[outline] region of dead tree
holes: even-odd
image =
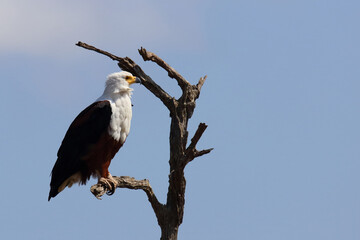
[[[131,177],[124,176],[120,177],[114,177],[118,182],[118,188],[141,189],[146,193],[157,218],[158,223],[161,229],[161,240],[176,240],[179,226],[182,223],[184,210],[186,181],[184,175],[184,169],[187,164],[196,158],[211,152],[213,148],[199,151],[196,149],[196,145],[207,127],[206,123],[200,123],[196,132],[191,140],[190,144],[187,146],[188,133],[187,129],[188,121],[191,117],[194,111],[196,105],[196,101],[200,94],[201,89],[206,79],[206,76],[201,78],[196,85],[192,85],[173,68],[163,60],[153,53],[143,48],[138,50],[144,61],[152,61],[168,72],[168,76],[176,80],[182,91],[181,97],[178,100],[171,96],[158,85],[133,61],[127,57],[122,58],[82,42],[78,42],[76,45],[99,53],[105,55],[118,62],[118,66],[123,70],[127,71],[140,78],[144,86],[158,98],[159,98],[169,111],[171,119],[170,134],[170,158],[169,162],[170,166],[169,184],[166,204],[160,203],[156,197],[150,185],[148,180],[137,180]],[[98,198],[109,192],[105,185],[96,184],[91,187],[91,192]]]

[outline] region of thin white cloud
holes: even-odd
[[[116,2],[94,1],[54,1],[36,0],[32,1],[22,0],[2,0],[0,8],[0,52],[14,52],[44,55],[65,55],[73,50],[73,45],[77,40],[87,41],[91,43],[99,43],[110,48],[118,46],[128,46],[125,48],[135,48],[148,45],[190,50],[199,47],[203,42],[199,17],[195,10],[187,9],[181,6],[184,13],[180,13],[176,6],[167,9],[161,4],[154,4],[147,1]]]

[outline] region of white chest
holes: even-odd
[[[128,95],[123,95],[118,98],[110,101],[111,106],[112,110],[112,114],[109,127],[108,129],[109,133],[115,140],[119,141],[123,144],[125,141],[130,131],[131,120],[132,116],[132,108],[130,98]]]

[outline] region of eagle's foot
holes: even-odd
[[[111,175],[110,173],[107,178],[103,177],[101,177],[98,181],[98,183],[104,185],[109,190],[105,193],[110,196],[111,195],[113,195],[115,191],[117,186],[117,182]]]

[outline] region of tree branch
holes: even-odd
[[[136,190],[140,189],[144,191],[146,194],[158,219],[162,219],[164,217],[162,217],[164,213],[164,205],[159,202],[155,194],[152,189],[148,180],[146,179],[140,180],[136,180],[135,178],[127,176],[123,176],[117,177],[118,176],[113,176],[114,180],[116,180],[117,184],[116,188],[124,188]],[[90,190],[92,193],[96,198],[101,200],[101,198],[104,194],[109,192],[109,190],[106,185],[100,184],[102,183],[98,183],[91,186]]]
[[[207,127],[208,126],[204,123],[200,123],[197,130],[194,135],[192,139],[190,144],[185,151],[185,153],[183,161],[183,167],[197,157],[210,153],[213,149],[213,148],[203,150],[199,151],[196,148],[196,146],[198,142],[203,134]]]
[[[195,153],[195,157],[193,158],[199,157],[206,154],[210,153],[214,148],[209,148],[211,149],[200,150],[202,151],[196,151]]]
[[[91,45],[84,43],[80,41],[76,44],[76,45],[84,48],[90,50],[94,51],[109,57],[113,60],[120,61],[121,61],[121,58],[114,55],[108,52],[97,48]]]
[[[177,80],[178,84],[183,91],[185,91],[186,87],[190,86],[190,83],[184,78],[173,68],[163,60],[155,54],[151,52],[146,50],[147,49],[140,47],[142,48],[138,50],[140,55],[142,56],[144,61],[152,61],[156,63],[162,68],[168,72],[168,76]]]
[[[205,81],[207,77],[207,75],[205,76],[200,78],[200,79],[197,85],[196,86],[200,94],[200,92],[202,87],[205,82]]]
[[[206,130],[207,126],[205,123],[200,123],[197,130],[194,135],[188,148],[189,149],[195,148],[196,146],[196,145],[200,139],[205,130]]]

